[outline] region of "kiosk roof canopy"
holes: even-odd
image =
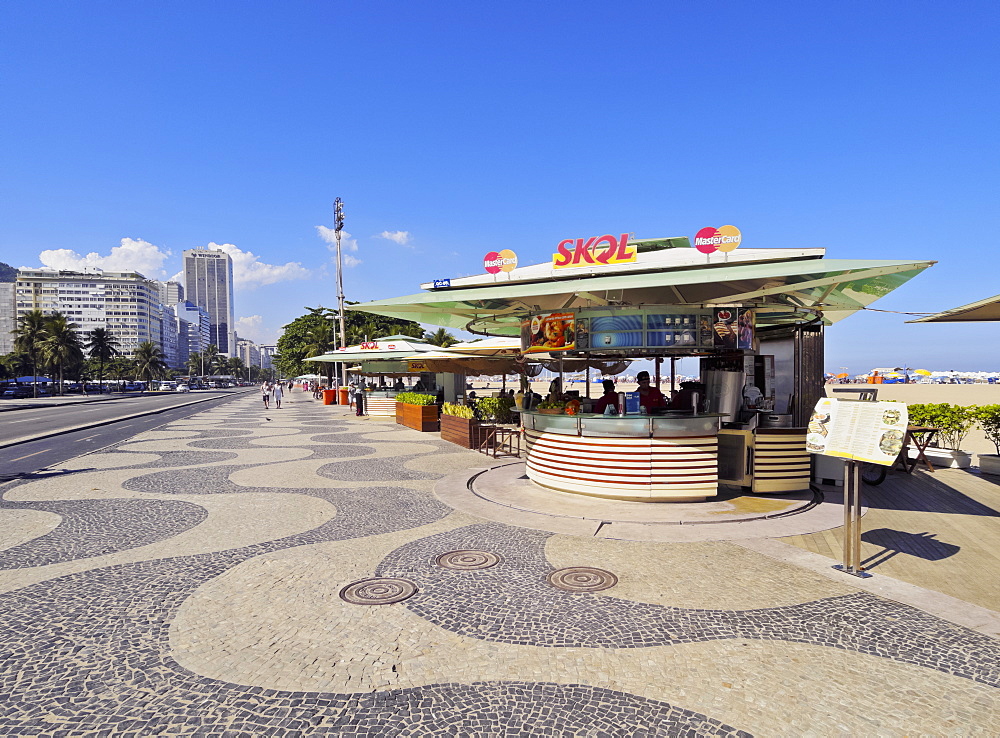
[[[708,265],[698,268],[668,269],[636,274],[590,275],[568,280],[527,283],[500,283],[488,286],[434,291],[353,305],[349,309],[453,328],[498,335],[520,335],[520,318],[528,312],[614,305],[754,304],[788,308],[788,313],[804,309],[820,312],[829,325],[881,298],[936,262],[932,261],[900,261],[809,259],[792,260]],[[759,315],[759,326],[778,319]]]
[[[958,307],[954,308],[932,315],[908,321],[909,323],[932,322],[983,322],[1000,321],[1000,295]]]
[[[436,351],[440,348],[411,337],[395,335],[329,352],[325,354],[304,359],[305,362],[349,362],[404,359],[418,352]]]

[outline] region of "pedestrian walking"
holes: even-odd
[[[360,417],[364,415],[364,395],[365,387],[364,382],[360,382],[355,391],[355,397],[356,415]]]
[[[271,396],[271,388],[270,383],[266,382],[262,386],[262,396],[263,402],[265,409],[269,409],[270,400]]]
[[[348,390],[349,408],[355,408],[356,399],[357,393],[357,384],[353,381],[348,384]]]
[[[276,409],[280,409],[283,395],[283,384],[279,382],[274,385],[272,393],[275,404]]]

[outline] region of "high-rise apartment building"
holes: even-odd
[[[120,351],[127,356],[131,355],[140,343],[148,341],[162,348],[162,309],[158,282],[148,279],[136,272],[111,272],[89,267],[82,272],[44,268],[18,270],[15,286],[15,314],[17,318],[32,310],[39,309],[46,315],[59,312],[78,325],[81,336],[98,327],[105,328],[118,342]]]
[[[17,328],[15,305],[15,282],[0,282],[0,355],[11,353],[14,349],[15,336],[11,333]]]
[[[169,281],[159,283],[161,301],[163,305],[173,305],[185,301],[184,290],[182,285],[176,282]]]
[[[272,357],[277,353],[277,349],[276,345],[259,345],[260,363],[260,367],[263,369],[269,369],[273,368],[273,364]]]
[[[188,300],[171,306],[171,313],[176,319],[176,329],[178,333],[177,350],[177,368],[184,367],[192,353],[200,353],[206,349],[210,343],[210,320],[208,312]]]
[[[236,347],[233,296],[233,267],[232,260],[228,254],[219,250],[191,249],[183,251],[184,267],[184,293],[187,300],[201,307],[208,313],[210,320],[210,343],[214,344],[222,355],[235,356]]]
[[[260,367],[260,349],[254,342],[248,339],[237,338],[237,349],[238,355],[248,367],[253,366]]]

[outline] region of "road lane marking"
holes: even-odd
[[[27,419],[10,421],[11,423],[30,422],[36,419],[32,418],[29,418],[31,419]]]
[[[91,436],[86,438],[80,439],[79,439],[75,442],[81,442],[89,440],[96,437],[97,436]]]
[[[39,454],[44,453],[50,449],[44,449],[44,450],[10,460],[12,462],[28,458]]]

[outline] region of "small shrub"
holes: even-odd
[[[435,404],[436,398],[434,395],[425,394],[413,392],[402,392],[397,394],[395,398],[397,402],[405,404],[423,406]]]
[[[442,411],[442,415],[448,415],[466,419],[473,419],[475,416],[475,412],[473,408],[468,406],[454,403],[446,403],[443,404]]]
[[[939,428],[937,447],[959,450],[962,442],[970,431],[980,419],[980,407],[974,406],[952,405],[948,403],[916,403],[908,405],[909,424],[930,426]]]
[[[501,423],[506,423],[511,421],[511,411],[514,405],[514,399],[507,397],[485,397],[478,400],[476,406],[476,410],[481,418]]]
[[[1000,455],[1000,405],[993,404],[978,407],[978,421],[985,434],[987,439],[994,443],[998,455]]]

